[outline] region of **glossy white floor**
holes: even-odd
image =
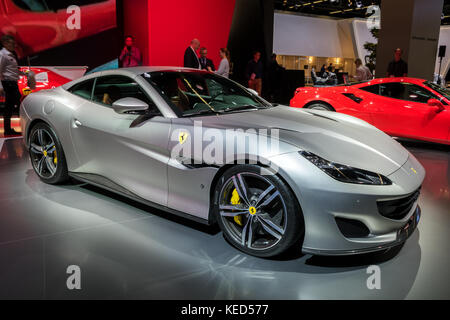
[[[93,298],[254,299],[439,299],[450,299],[450,157],[449,148],[419,144],[405,144],[425,166],[427,175],[420,200],[423,215],[419,227],[400,251],[351,257],[329,258],[296,254],[276,260],[259,259],[240,253],[224,241],[222,234],[214,228],[206,228],[86,185],[76,183],[64,186],[51,186],[43,184],[34,173],[20,139],[0,140],[0,298],[34,298],[41,299],[64,298]],[[81,267],[81,290],[68,290],[66,284],[68,275],[66,271],[69,264]],[[369,290],[366,286],[368,265],[379,265],[381,272],[381,290]]]

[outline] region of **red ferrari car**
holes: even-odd
[[[406,78],[388,78],[376,79],[366,82],[330,87],[308,87],[298,88],[290,103],[291,107],[318,109],[335,111],[354,116],[366,121],[392,136],[421,140],[450,145],[450,91],[425,80],[405,77]]]
[[[45,89],[51,89],[62,85],[66,83],[79,78],[83,76],[88,67],[20,67],[21,71],[25,72],[30,71],[34,72],[36,81],[36,88],[32,91],[28,85],[26,77],[21,77],[18,82],[19,89],[23,97],[29,94],[29,93]],[[0,105],[4,103],[4,96],[0,96]]]
[[[80,0],[76,1],[68,0],[0,0],[0,36],[3,34],[10,34],[14,35],[17,41],[17,52],[20,58],[79,39],[96,34],[109,29],[116,27],[116,0]],[[67,26],[67,21],[72,14],[67,12],[67,8],[73,4],[77,4],[80,8],[81,14],[80,19],[81,25],[81,29],[69,29]]]

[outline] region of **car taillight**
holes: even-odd
[[[363,100],[362,98],[358,97],[351,93],[341,93],[345,96],[349,98],[354,101],[354,102],[359,103]]]

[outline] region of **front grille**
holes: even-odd
[[[395,220],[401,220],[409,213],[420,194],[420,188],[408,196],[399,199],[382,201],[377,201],[377,204],[379,213],[385,217]]]

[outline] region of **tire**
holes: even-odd
[[[32,165],[35,172],[44,183],[51,184],[61,184],[69,179],[67,163],[61,143],[53,129],[48,125],[44,123],[37,123],[31,130],[29,136],[29,152]]]
[[[226,239],[236,248],[251,255],[264,258],[278,256],[290,249],[294,244],[298,244],[298,250],[302,251],[300,241],[303,237],[304,231],[304,221],[300,206],[290,188],[276,174],[261,175],[261,167],[254,165],[237,165],[227,170],[218,181],[214,191],[214,203],[213,208],[215,217]]]
[[[320,110],[329,111],[334,111],[332,107],[326,104],[322,103],[314,103],[306,107],[308,109]]]

